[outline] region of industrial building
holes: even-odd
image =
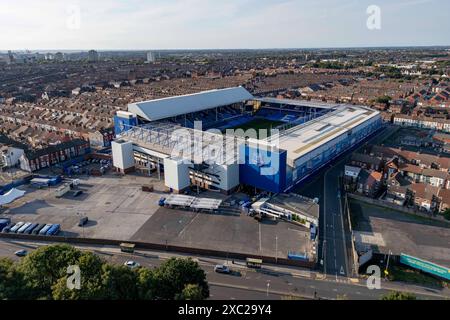
[[[112,144],[113,164],[118,171],[125,173],[137,170],[147,174],[157,174],[160,179],[164,179],[167,188],[176,193],[182,192],[193,185],[205,189],[226,193],[230,193],[242,186],[249,186],[261,191],[280,193],[288,191],[344,152],[358,144],[381,127],[382,121],[379,112],[363,106],[320,103],[305,101],[255,97],[242,87],[236,87],[129,104],[127,112],[119,111],[115,117],[115,130],[117,138]],[[257,129],[270,129],[268,134],[254,136],[251,131],[253,127]],[[237,128],[244,128],[239,132],[229,131]]]

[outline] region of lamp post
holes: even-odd
[[[83,238],[85,238],[84,225],[84,223],[82,223],[82,234]],[[82,213],[78,212],[77,213],[77,214],[80,218],[80,222],[83,217],[84,219],[84,215]]]
[[[389,266],[390,257],[392,253],[392,252],[390,249],[389,252],[387,262],[385,272],[384,270],[385,276],[388,276],[389,274],[389,270],[388,272]]]
[[[276,242],[276,253],[275,251],[276,255],[276,265],[278,262],[278,237],[277,234],[275,238]]]

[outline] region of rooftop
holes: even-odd
[[[352,129],[364,122],[378,115],[380,112],[361,106],[341,105],[333,112],[327,114],[314,120],[298,126],[286,131],[280,138],[279,148],[288,151],[288,160],[292,166],[295,160]]]
[[[134,113],[143,118],[149,121],[155,121],[190,113],[202,111],[254,99],[254,98],[247,90],[241,87],[212,90],[191,94],[171,97],[128,104],[128,111]]]

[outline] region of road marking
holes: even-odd
[[[348,261],[346,244],[346,240],[344,230],[344,225],[342,207],[342,203],[340,198],[339,200],[339,209],[342,227],[341,230],[342,234],[342,238],[344,257],[344,262],[347,269],[348,266]],[[338,186],[339,184],[339,177],[338,180]],[[344,276],[346,273],[347,272],[344,272]]]

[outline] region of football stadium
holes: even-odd
[[[193,186],[208,190],[229,194],[241,187],[250,187],[259,192],[280,193],[287,192],[348,150],[362,142],[381,127],[382,121],[379,112],[363,106],[256,97],[241,86],[128,104],[128,111],[118,111],[114,119],[116,138],[112,145],[113,163],[116,170],[125,174],[136,170],[149,174],[157,174],[171,192],[180,193]]]

